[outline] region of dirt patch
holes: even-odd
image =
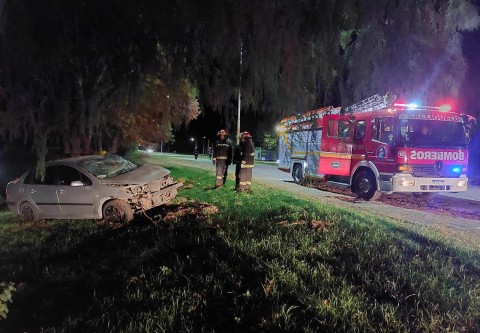
[[[170,222],[174,222],[179,220],[186,221],[204,221],[209,220],[211,216],[219,213],[219,209],[217,206],[192,200],[186,200],[181,198],[177,202],[164,205],[148,213],[148,217],[153,223]]]
[[[472,200],[460,199],[450,197],[446,197],[439,195],[431,199],[426,200],[417,198],[410,194],[404,194],[397,193],[389,195],[383,194],[377,201],[388,205],[432,213],[440,215],[444,215],[469,219],[480,220],[480,202]],[[348,202],[363,202],[364,200],[357,197],[348,189],[338,187],[324,183],[312,183],[307,186],[332,193],[342,194],[342,196],[336,196],[337,199]]]

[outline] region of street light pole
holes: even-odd
[[[238,99],[237,124],[237,145],[239,144],[240,124],[240,120],[241,100],[241,82],[242,72],[243,52],[243,41],[241,41],[240,44],[240,60],[239,79]]]

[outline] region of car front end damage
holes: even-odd
[[[128,203],[129,203],[135,213],[149,210],[149,209],[163,205],[175,198],[177,194],[177,189],[183,185],[183,183],[174,181],[172,177],[168,175],[162,178],[143,185],[123,185],[124,189],[129,195]]]

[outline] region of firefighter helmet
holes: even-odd
[[[217,133],[217,136],[226,135],[224,136],[228,135],[227,131],[223,129],[221,130]]]
[[[245,132],[242,133],[241,136],[247,138],[247,137],[251,137],[250,133],[245,131]]]

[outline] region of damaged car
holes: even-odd
[[[45,218],[66,219],[104,219],[109,222],[124,223],[133,220],[134,215],[162,205],[172,200],[177,194],[177,189],[184,184],[174,181],[170,175],[170,171],[162,167],[147,164],[139,165],[112,153],[101,156],[94,155],[63,159],[47,163],[43,177],[38,177],[34,168],[27,171],[20,178],[8,183],[6,188],[7,202],[9,210],[20,216],[23,221],[35,222]]]

